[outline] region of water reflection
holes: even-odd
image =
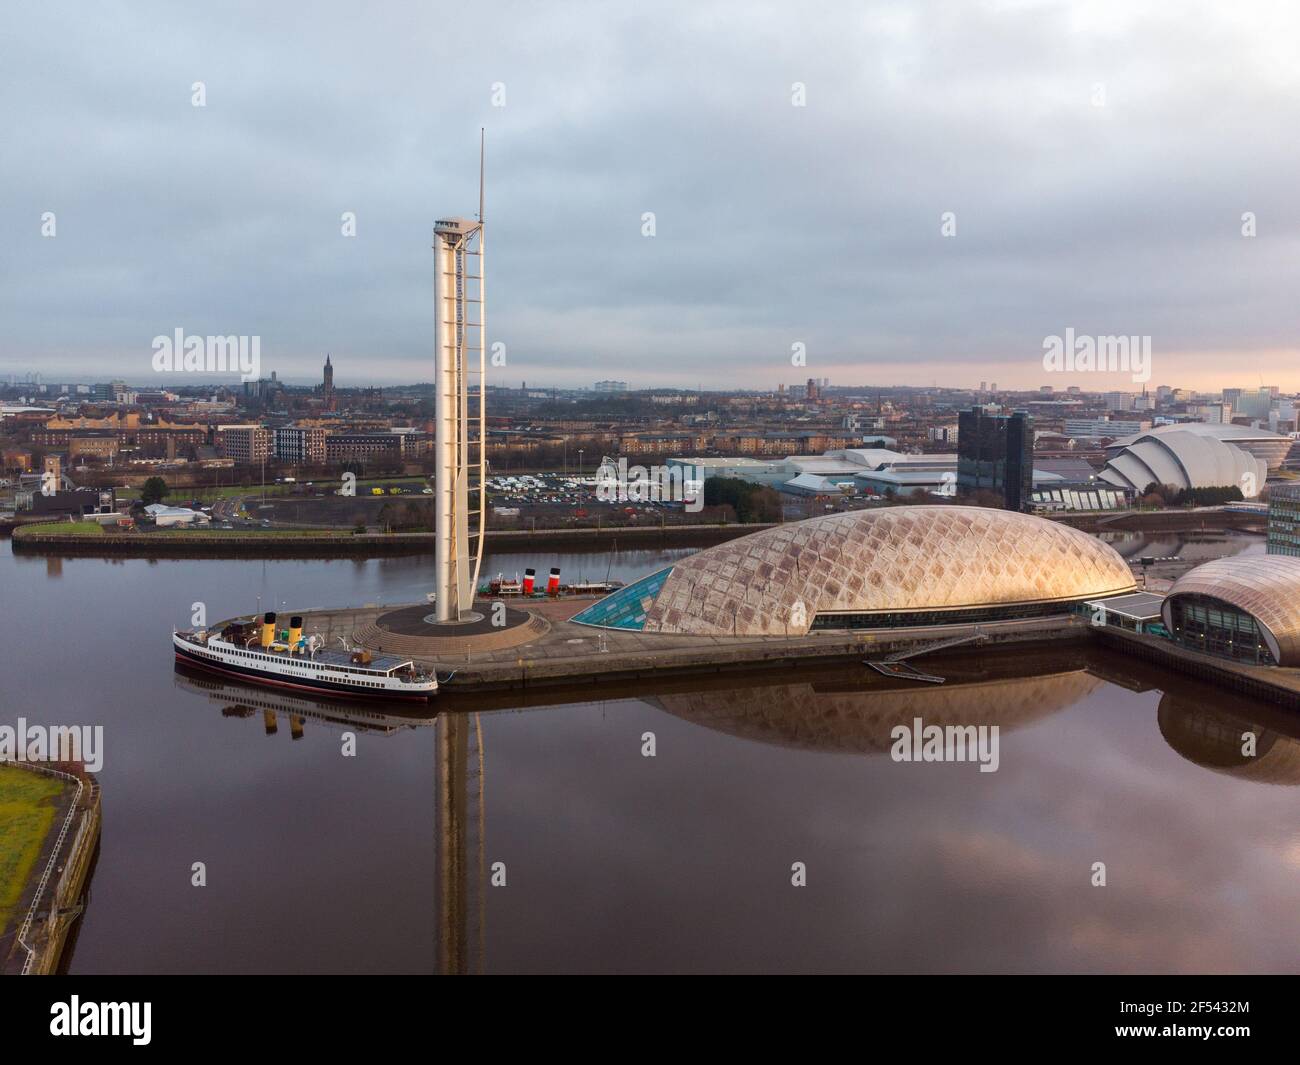
[[[288,719],[293,738],[302,738],[305,720],[311,720],[338,730],[359,730],[389,734],[402,730],[432,725],[438,715],[431,709],[421,711],[399,702],[390,704],[375,700],[350,700],[343,698],[321,698],[280,692],[224,679],[177,663],[173,679],[176,688],[220,706],[222,716],[239,718],[262,717],[267,735],[274,735],[278,730],[278,718]]]
[[[339,698],[320,699],[276,692],[221,678],[178,664],[174,676],[175,687],[217,703],[224,718],[261,718],[266,736],[276,735],[280,718],[287,718],[293,740],[303,738],[307,720],[344,732],[358,730],[390,736],[407,729],[435,727],[433,834],[437,842],[435,900],[438,922],[437,964],[439,973],[461,975],[484,971],[486,863],[484,848],[486,811],[483,738],[480,714],[441,714],[410,709],[409,704]]]
[[[928,725],[996,725],[1006,732],[1070,708],[1102,685],[1102,680],[1088,672],[1082,652],[1042,656],[1033,655],[987,659],[978,665],[959,662],[938,667],[947,680],[942,686],[912,684],[901,688],[857,672],[764,688],[760,692],[752,688],[659,695],[648,700],[670,714],[730,735],[793,748],[871,754],[889,752],[892,728],[921,719]]]
[[[1123,659],[1082,648],[1010,655],[952,656],[934,663],[948,683],[915,687],[852,667],[759,678],[741,687],[734,680],[690,678],[600,693],[559,690],[441,699],[435,712],[416,713],[398,704],[281,694],[178,667],[174,685],[227,718],[244,721],[286,748],[283,725],[295,739],[316,726],[337,733],[363,731],[387,738],[431,728],[434,741],[428,768],[433,806],[406,812],[425,824],[435,847],[434,878],[425,890],[436,939],[432,956],[438,972],[457,974],[487,971],[491,947],[512,969],[509,911],[495,921],[497,942],[488,943],[487,899],[492,871],[485,845],[493,818],[517,831],[522,811],[500,798],[490,807],[486,786],[485,720],[502,727],[503,738],[526,717],[548,731],[547,721],[571,737],[577,736],[564,714],[619,702],[622,694],[683,722],[770,748],[848,755],[876,755],[889,752],[891,728],[917,718],[939,725],[998,725],[1006,733],[1040,724],[1116,685],[1133,692],[1161,691],[1154,716],[1148,708],[1136,721],[1139,732],[1158,737],[1186,763],[1255,783],[1300,784],[1300,726],[1295,717]],[[961,891],[991,891],[980,877],[990,875],[1013,909],[1023,905],[1015,877],[1003,882],[994,875],[1006,859],[1015,871],[1030,858],[1003,853],[1009,842],[952,826],[930,841],[937,864],[917,869],[908,891],[943,898],[955,868],[971,870]],[[1115,930],[1103,924],[1070,925],[1079,916],[1042,909],[1037,935],[1063,928],[1074,938],[1072,949],[1085,957],[1105,957],[1090,936],[1118,950]],[[1157,968],[1205,965],[1213,945],[1185,946],[1193,960],[1142,952],[1122,964]],[[882,963],[935,970],[952,963],[945,955],[912,956],[904,952]],[[504,795],[512,775],[537,768],[500,753],[496,778]],[[1153,952],[1177,940],[1172,930],[1147,930],[1140,950]],[[868,846],[885,863],[898,857],[885,833]],[[1241,756],[1241,735],[1256,734],[1258,757]],[[540,779],[560,788],[576,762]],[[728,784],[742,803],[747,793],[743,777]],[[626,828],[611,794],[610,823]],[[1155,915],[1140,910],[1126,936]],[[1015,952],[990,967],[1017,968]],[[1077,816],[1064,809],[1050,815],[1047,824]],[[873,884],[877,906],[883,904],[882,884]],[[1053,868],[1041,854],[1032,868]],[[493,703],[513,713],[489,713]],[[1051,890],[1066,891],[1067,879]],[[1040,894],[1031,905],[1045,907]]]
[[[1161,696],[1157,716],[1160,732],[1170,747],[1192,763],[1207,769],[1259,783],[1300,786],[1300,723],[1294,715],[1259,707],[1233,697],[1207,702],[1204,697],[1166,691]],[[1251,743],[1255,749],[1253,754],[1247,752]]]

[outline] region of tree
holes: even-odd
[[[746,523],[779,521],[781,516],[781,503],[779,494],[772,488],[735,478],[715,478],[706,479],[704,490],[704,505],[709,506],[731,505],[739,522]]]
[[[141,496],[143,505],[147,506],[159,503],[168,493],[168,487],[161,477],[154,476],[147,479],[142,487]]]

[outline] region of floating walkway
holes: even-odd
[[[886,655],[883,659],[866,659],[865,664],[882,674],[896,678],[936,684],[944,683],[945,678],[923,672],[911,666],[906,660],[922,655],[967,644],[984,642],[986,635],[976,627],[976,632],[957,635]]]

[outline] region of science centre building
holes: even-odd
[[[1050,520],[1016,512],[964,506],[935,505],[894,507],[835,514],[771,528],[698,552],[627,586],[576,615],[572,621],[598,627],[654,633],[718,636],[797,636],[820,630],[873,629],[997,622],[1063,614],[1085,602],[1131,593],[1136,586],[1128,565],[1112,547],[1087,534]]]

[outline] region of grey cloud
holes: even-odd
[[[828,5],[812,17],[797,5],[670,3],[643,14],[580,4],[318,4],[289,10],[237,3],[182,12],[162,3],[96,10],[55,3],[19,7],[0,49],[7,160],[0,172],[0,371],[147,379],[150,338],[173,329],[261,334],[267,366],[292,379],[314,379],[324,350],[334,352],[342,384],[427,379],[432,330],[429,231],[435,214],[473,212],[478,126],[488,126],[490,334],[511,350],[505,382],[584,383],[611,372],[648,384],[771,384],[790,377],[790,343],[807,342],[813,371],[841,380],[1039,383],[1042,336],[1064,330],[1152,334],[1158,379],[1187,384],[1214,373],[1225,351],[1287,385],[1294,340],[1296,118],[1295,14],[1202,6],[967,3]],[[58,212],[58,239],[38,235],[43,210]],[[358,213],[358,238],[339,236],[340,212]],[[1238,235],[1244,210],[1258,213],[1260,237]],[[940,214],[957,212],[957,238],[939,237]],[[206,82],[208,107],[190,107],[190,84]],[[656,212],[658,236],[640,237],[641,212]],[[790,106],[792,82],[807,84],[808,107]],[[507,107],[490,106],[492,83],[506,84]],[[1093,84],[1106,85],[1106,106],[1091,105]]]

